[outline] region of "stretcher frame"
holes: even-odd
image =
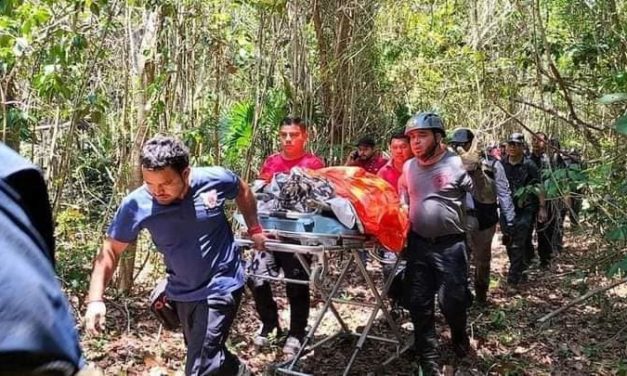
[[[276,373],[289,375],[304,376],[311,375],[297,371],[297,364],[302,357],[320,346],[342,336],[355,336],[359,337],[342,375],[348,375],[366,340],[374,340],[395,345],[396,352],[391,358],[397,358],[402,352],[401,347],[404,343],[398,323],[394,320],[384,301],[401,261],[398,257],[393,266],[393,271],[384,282],[385,283],[380,293],[359,254],[360,250],[376,247],[376,243],[369,240],[365,236],[320,234],[310,233],[297,233],[278,230],[263,230],[267,236],[273,238],[295,239],[300,238],[305,241],[322,237],[335,238],[336,242],[335,246],[321,245],[303,245],[271,240],[265,243],[267,251],[292,253],[299,261],[309,277],[308,281],[254,274],[247,276],[268,280],[310,285],[324,300],[323,306],[302,342],[301,346],[294,357],[280,364],[274,369]],[[374,303],[341,300],[337,298],[341,285],[354,263],[357,267],[375,300]],[[334,304],[349,304],[372,309],[364,329],[360,333],[350,330],[336,308]],[[325,315],[329,310],[340,325],[340,330],[315,342],[315,334],[323,320]],[[325,283],[325,279],[331,278],[328,266],[330,256],[341,253],[349,255],[348,260],[344,261],[339,273],[331,283]],[[393,334],[393,338],[371,335],[370,331],[380,310]],[[252,246],[252,241],[243,237],[238,237],[235,242],[241,246]],[[312,256],[311,263],[306,259],[308,255]]]

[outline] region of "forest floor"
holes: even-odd
[[[627,375],[627,289],[624,285],[596,295],[540,325],[538,319],[592,289],[609,283],[602,269],[597,271],[599,253],[591,235],[568,232],[565,241],[565,249],[556,259],[550,270],[540,270],[536,264],[530,268],[529,282],[515,291],[504,283],[508,264],[505,250],[496,235],[493,250],[492,275],[489,306],[485,307],[471,306],[468,320],[473,350],[472,355],[458,360],[450,348],[450,336],[441,314],[437,315],[437,329],[440,339],[441,363],[447,375]],[[107,375],[182,375],[185,353],[182,334],[163,330],[148,310],[148,298],[150,287],[139,285],[133,296],[108,302],[108,332],[100,337],[83,337],[82,345],[88,360],[103,369]],[[259,325],[250,293],[246,292],[228,342],[230,349],[246,362],[255,375],[270,374],[274,363],[282,361],[281,341],[268,350],[260,351],[253,346],[252,339]],[[351,371],[354,375],[418,375],[417,366],[409,354],[404,354],[384,367],[379,365],[395,353],[395,345],[367,340]],[[351,354],[355,338],[334,340],[304,357],[299,364],[301,371],[318,375],[340,375]],[[342,294],[342,298],[374,301],[356,271],[349,276]],[[367,320],[369,312],[353,305],[338,305],[339,311],[351,329],[362,327]],[[289,309],[282,285],[274,285],[275,297],[280,308],[283,328],[288,327]],[[324,319],[316,337],[334,333],[339,327],[331,315]],[[370,334],[389,335],[388,324],[379,316]],[[312,300],[311,325],[323,301],[314,294]],[[401,320],[402,334],[409,339],[409,317]],[[380,285],[382,277],[376,261],[369,266]]]

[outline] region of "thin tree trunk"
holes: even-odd
[[[134,60],[136,65],[134,71],[135,93],[134,102],[136,109],[136,129],[130,154],[130,173],[126,182],[121,188],[122,192],[128,192],[142,185],[141,163],[140,158],[141,148],[148,134],[149,128],[146,118],[145,109],[149,100],[146,90],[154,81],[155,63],[155,55],[159,29],[161,22],[161,13],[159,7],[147,15],[144,27],[145,32],[142,38],[139,50],[135,52]],[[136,256],[136,243],[130,244],[120,262],[117,277],[115,281],[118,290],[126,294],[132,289],[133,283],[134,268]],[[129,35],[129,40],[132,47],[132,35]]]

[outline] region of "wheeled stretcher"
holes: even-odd
[[[309,277],[308,281],[291,279],[280,276],[250,273],[247,277],[301,284],[309,284],[322,298],[323,304],[295,357],[275,368],[276,373],[294,375],[308,375],[299,371],[298,362],[303,356],[319,347],[339,337],[352,336],[358,337],[350,357],[342,373],[347,376],[366,340],[378,341],[395,346],[397,357],[401,350],[402,340],[399,327],[393,318],[385,302],[386,296],[400,262],[400,257],[395,261],[394,271],[384,283],[382,289],[378,288],[359,253],[363,249],[374,249],[377,245],[376,241],[354,229],[348,229],[335,219],[319,214],[308,214],[292,212],[279,213],[259,213],[259,219],[266,235],[273,240],[266,242],[266,250],[274,252],[285,252],[294,254],[301,264]],[[365,281],[369,291],[374,298],[374,303],[342,300],[338,298],[342,290],[342,284],[354,265]],[[351,304],[370,309],[370,315],[361,332],[357,332],[350,329],[335,306],[338,304]],[[316,341],[315,336],[327,312],[331,313],[340,326],[339,331]],[[391,331],[391,338],[369,334],[380,311]],[[252,242],[244,235],[240,235],[235,241],[242,246],[251,246]],[[339,272],[332,272],[329,267],[330,260],[340,260]]]

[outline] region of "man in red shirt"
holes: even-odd
[[[402,173],[402,169],[405,162],[413,157],[409,143],[409,138],[401,132],[397,132],[390,137],[390,153],[392,158],[378,171],[377,175],[379,176],[388,182],[398,191],[398,181]]]
[[[377,175],[385,180],[398,191],[398,182],[402,172],[403,166],[405,162],[413,157],[409,142],[409,137],[402,132],[398,132],[391,135],[389,147],[391,158],[378,172]],[[395,314],[399,307],[402,294],[402,277],[400,277],[401,269],[399,269],[389,290],[389,294],[390,302]],[[385,261],[382,265],[382,270],[384,277],[384,281],[388,279],[393,270],[393,266],[398,254],[386,250],[382,250],[382,256]]]
[[[352,166],[361,167],[370,173],[375,174],[387,163],[387,159],[383,157],[379,151],[375,149],[375,140],[370,136],[363,136],[357,143],[357,149],[350,154],[345,164],[347,166]]]
[[[269,156],[264,162],[258,177],[269,182],[276,173],[288,173],[295,166],[313,169],[325,168],[325,163],[317,156],[305,151],[308,135],[305,123],[299,118],[286,117],[282,122],[279,133],[281,145],[281,152]],[[291,283],[286,283],[286,293],[290,306],[290,327],[283,351],[287,356],[294,356],[300,347],[305,334],[309,313],[310,303],[309,286]],[[268,281],[253,280],[251,284],[256,309],[262,322],[262,328],[254,340],[255,345],[262,347],[270,344],[268,337],[274,332],[278,337],[281,333],[279,322],[277,305],[273,298],[272,290]],[[272,257],[277,273],[279,268],[283,269],[284,275],[288,279],[308,280],[307,274],[298,260],[292,253],[280,252],[260,252],[255,255],[257,264],[263,262],[269,264],[273,263],[266,260]]]
[[[266,159],[263,164],[259,174],[259,178],[267,181],[271,180],[274,174],[288,172],[294,167],[304,167],[314,169],[325,167],[325,163],[320,158],[313,154],[305,151],[305,147],[308,137],[306,126],[300,118],[294,118],[288,117],[283,119],[279,134],[281,145],[281,152],[273,154]]]

